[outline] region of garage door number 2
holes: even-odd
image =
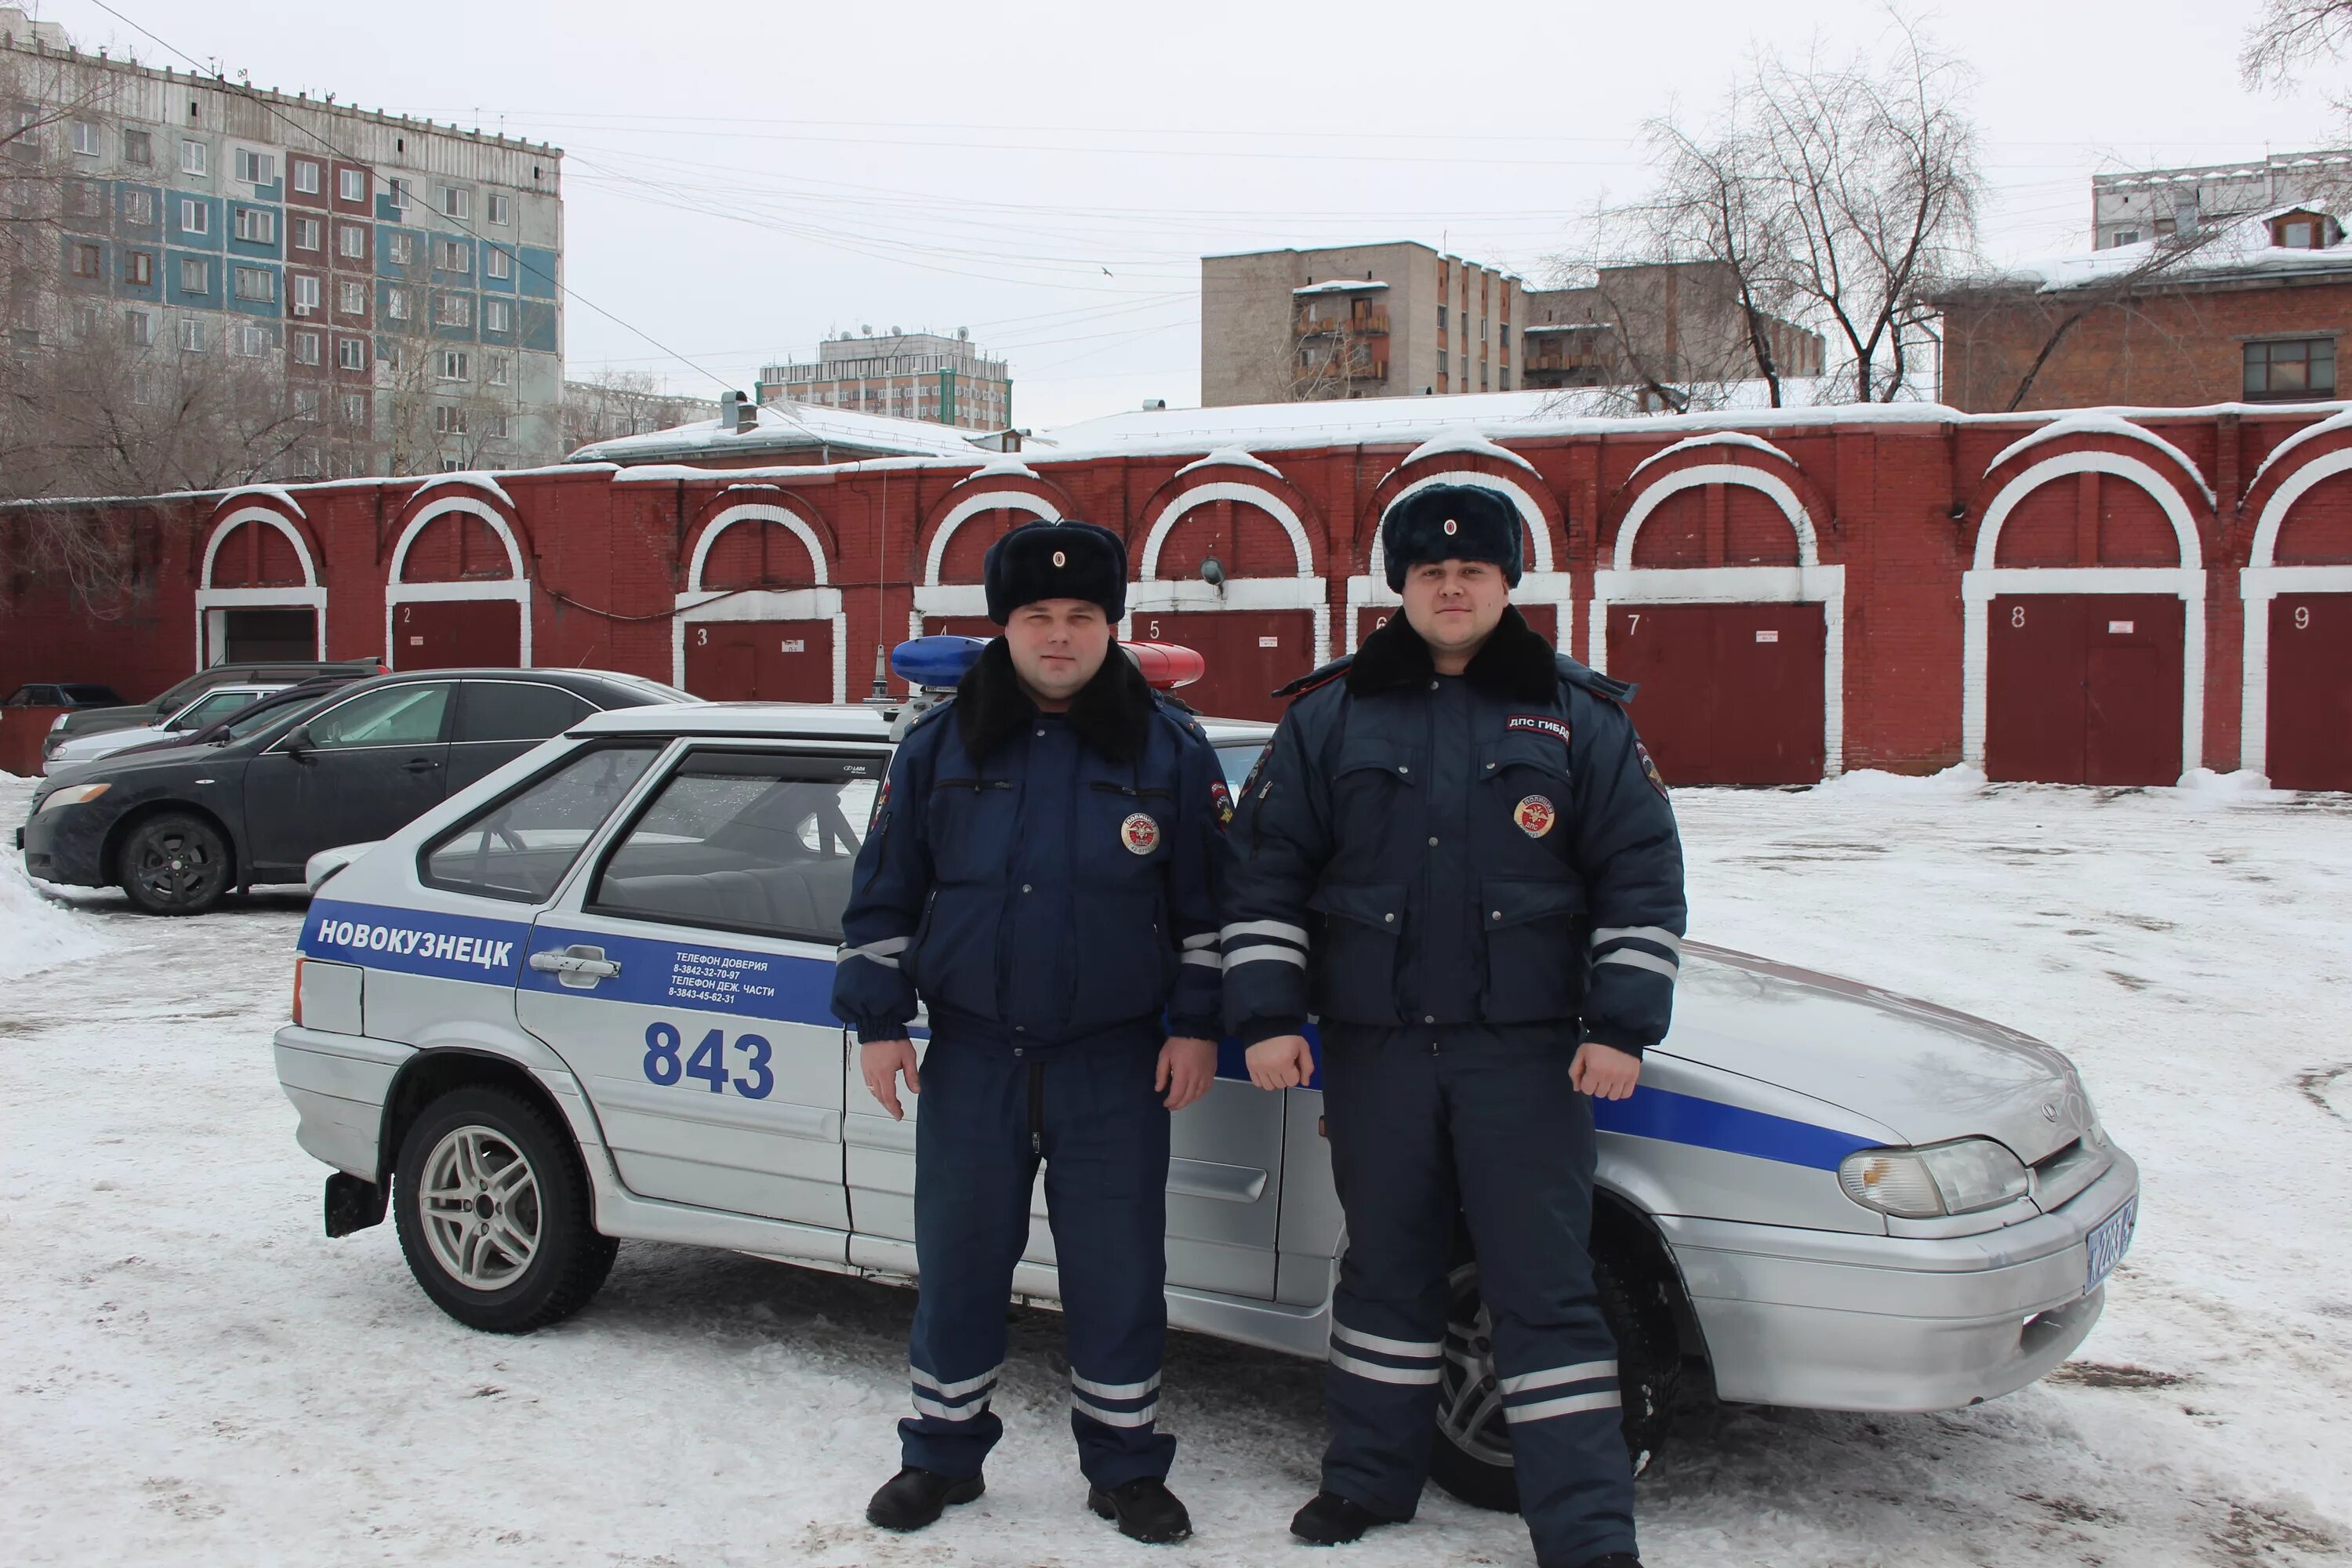
[[[721,1029],[710,1029],[690,1055],[682,1058],[683,1037],[677,1026],[659,1020],[646,1028],[643,1070],[646,1079],[658,1086],[673,1088],[689,1077],[705,1082],[712,1094],[724,1093],[730,1084],[739,1095],[752,1100],[767,1099],[774,1086],[774,1076],[769,1065],[773,1051],[770,1042],[758,1035],[740,1035],[732,1044],[749,1057],[750,1078],[729,1076],[725,1059],[725,1039]]]

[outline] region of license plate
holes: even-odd
[[[2100,1287],[2124,1256],[2133,1237],[2136,1222],[2137,1198],[2129,1201],[2093,1229],[2087,1239],[2088,1258],[2086,1293]]]

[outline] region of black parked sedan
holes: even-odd
[[[121,886],[137,908],[157,914],[193,914],[211,909],[230,889],[301,880],[306,860],[320,849],[383,837],[443,799],[595,710],[693,700],[687,693],[636,676],[587,670],[446,669],[358,680],[306,702],[284,703],[203,743],[113,755],[44,781],[18,838],[29,876],[72,886]]]

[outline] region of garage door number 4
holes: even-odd
[[[722,1029],[711,1028],[689,1055],[681,1056],[684,1041],[678,1027],[666,1021],[656,1021],[646,1028],[643,1071],[647,1080],[660,1087],[678,1086],[688,1077],[706,1083],[710,1093],[723,1094],[730,1085],[740,1097],[752,1100],[767,1099],[775,1085],[770,1064],[772,1049],[770,1041],[757,1035],[739,1036],[732,1046],[747,1055],[750,1078],[729,1076],[725,1058],[726,1044]]]

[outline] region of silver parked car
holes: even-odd
[[[427,1296],[468,1325],[519,1332],[572,1312],[597,1290],[621,1237],[693,1243],[902,1283],[913,1280],[914,1124],[884,1115],[857,1078],[854,1043],[828,1009],[839,912],[891,749],[889,715],[864,708],[705,703],[599,712],[436,807],[380,844],[314,861],[292,1022],[277,1035],[277,1065],[306,1150],[326,1163],[329,1234],[379,1223],[390,1203],[408,1263]],[[2067,1058],[2018,1032],[1896,994],[1691,942],[1672,1029],[1631,1100],[1603,1104],[1594,1251],[1620,1354],[1630,1444],[1646,1449],[1684,1373],[1703,1368],[1722,1400],[1878,1412],[1953,1408],[2012,1392],[2058,1365],[2089,1332],[2135,1223],[2137,1169],[2105,1136]],[[1319,1360],[1342,1233],[1315,1086],[1268,1095],[1248,1085],[1231,1041],[1218,1084],[1175,1121],[1168,1207],[1169,1311],[1176,1326]],[[1435,1463],[1438,1480],[1471,1501],[1510,1506],[1511,1464],[1469,1248],[1460,1254]],[[1057,1300],[1055,1250],[1040,1197],[1016,1293],[1042,1304]],[[1237,784],[1269,728],[1210,721],[1208,730]]]

